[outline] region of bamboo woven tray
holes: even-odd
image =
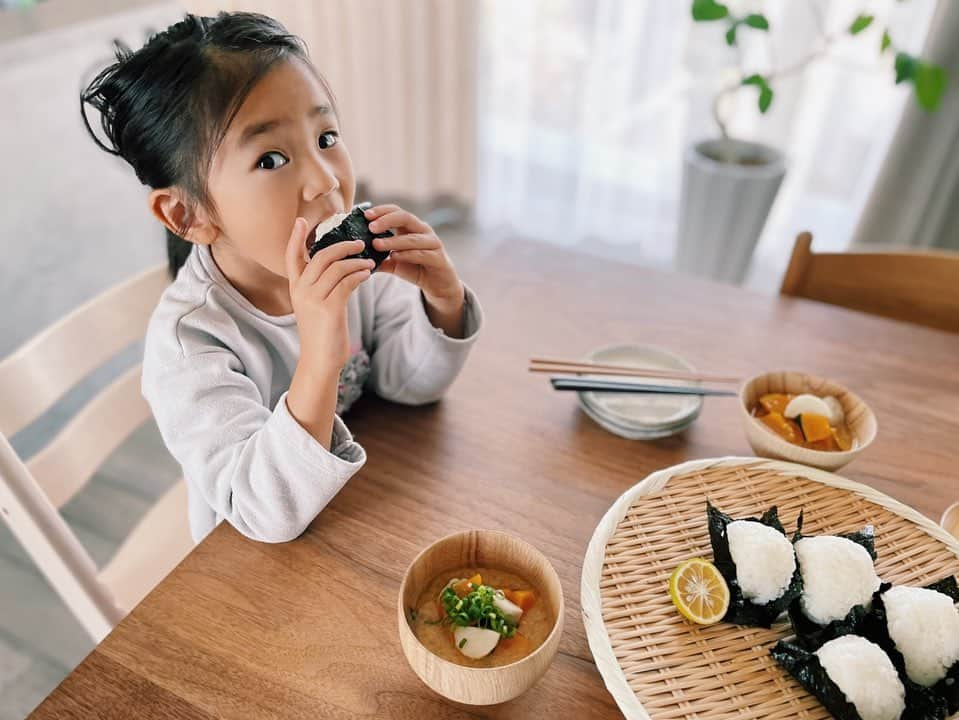
[[[801,508],[805,511],[804,534],[848,532],[872,523],[876,529],[877,573],[886,581],[902,584],[922,584],[959,572],[959,543],[925,516],[871,488],[829,473],[790,463],[752,458],[724,458],[690,462],[657,472],[624,493],[605,515],[591,539],[584,562],[581,591],[584,622],[592,654],[607,686],[627,718],[649,720],[728,718],[782,718],[829,719],[826,709],[774,663],[768,652],[777,640],[791,635],[788,620],[767,629],[742,627],[725,623],[700,628],[684,620],[673,606],[667,592],[668,577],[680,561],[697,556],[712,558],[706,519],[706,498],[732,517],[757,516],[774,504],[789,535]]]

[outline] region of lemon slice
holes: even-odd
[[[714,564],[702,558],[694,558],[681,563],[672,574],[669,581],[669,593],[672,601],[682,615],[696,624],[707,625],[719,622],[727,612],[730,600],[729,589],[723,577]]]

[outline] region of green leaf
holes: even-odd
[[[692,7],[692,15],[694,20],[699,21],[715,21],[727,17],[729,13],[728,7],[713,0],[693,0]]]
[[[916,73],[920,63],[918,59],[904,52],[898,52],[895,59],[896,84],[912,80]]]
[[[886,51],[891,45],[891,38],[887,30],[884,30],[882,38],[880,52],[882,53]]]
[[[759,88],[759,96],[758,101],[760,112],[765,113],[769,108],[773,99],[774,93],[767,80],[762,76],[758,74],[754,74],[744,78],[741,82],[742,85],[753,85]]]
[[[762,30],[769,30],[769,23],[763,14],[749,14],[744,18],[743,22],[750,27]]]
[[[774,96],[773,90],[768,85],[764,85],[760,91],[758,104],[761,113],[766,113],[770,106]]]
[[[941,67],[920,62],[913,77],[913,81],[918,102],[923,109],[930,112],[935,111],[938,107],[947,85],[947,72]]]
[[[725,35],[726,41],[729,46],[734,46],[736,43],[736,34],[738,26],[738,23],[734,23],[729,29]]]
[[[849,33],[852,35],[856,35],[870,26],[874,19],[874,16],[870,15],[861,14],[854,20],[849,29]]]

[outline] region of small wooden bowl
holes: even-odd
[[[959,502],[955,502],[947,508],[943,513],[940,520],[940,525],[948,532],[959,539]]]
[[[559,577],[546,557],[526,542],[503,532],[484,530],[470,530],[442,538],[423,550],[413,561],[404,576],[398,597],[397,610],[400,638],[404,653],[413,670],[432,690],[449,699],[470,705],[492,705],[513,699],[532,687],[546,671],[557,651],[563,628],[565,605]],[[409,623],[408,608],[415,607],[423,589],[440,574],[463,566],[490,567],[514,573],[529,581],[550,605],[555,617],[554,625],[545,642],[529,655],[509,665],[490,668],[478,668],[461,666],[441,658],[430,651],[419,641]]]
[[[874,441],[877,431],[877,421],[873,412],[861,398],[837,383],[815,376],[797,372],[782,371],[762,374],[748,379],[740,390],[740,413],[747,438],[754,452],[758,456],[794,462],[826,470],[834,470],[842,467],[851,461]],[[854,448],[847,451],[820,451],[793,445],[776,434],[751,414],[751,409],[758,403],[759,397],[766,393],[811,394],[821,396],[834,395],[840,402],[844,411],[847,425],[857,442]]]

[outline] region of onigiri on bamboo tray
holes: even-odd
[[[959,572],[959,543],[925,516],[869,487],[829,473],[790,463],[750,458],[724,458],[690,462],[656,472],[622,495],[604,516],[592,537],[584,562],[581,591],[584,621],[591,650],[606,685],[627,718],[649,720],[728,718],[784,718],[829,719],[827,711],[771,659],[769,651],[776,641],[792,634],[787,620],[768,629],[743,627],[723,622],[710,626],[697,626],[683,619],[672,604],[667,590],[669,576],[680,561],[699,556],[712,559],[706,516],[706,499],[733,518],[756,517],[774,504],[790,536],[800,509],[804,510],[804,534],[845,533],[873,524],[875,530],[878,574],[886,582],[919,585]]]

